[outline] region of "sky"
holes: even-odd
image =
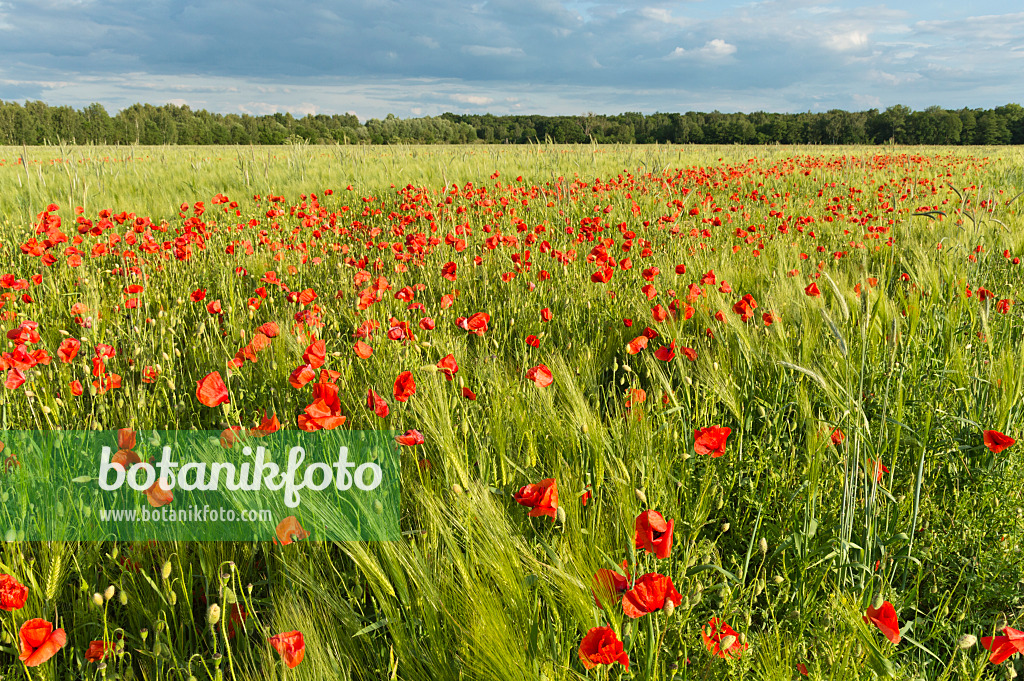
[[[564,115],[703,111],[784,112],[880,109],[900,103],[918,111],[929,106],[987,108],[1024,101],[1024,4],[1017,0],[918,0],[888,4],[866,4],[848,0],[712,0],[595,2],[579,0],[250,0],[246,2],[143,0],[0,0],[0,100],[80,107],[99,101],[111,115],[133,103],[175,104],[222,113],[353,113],[361,118],[436,116],[442,112]]]

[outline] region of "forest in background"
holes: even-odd
[[[112,116],[97,102],[79,109],[68,106],[50,106],[40,101],[13,102],[0,100],[0,145],[83,144],[219,144],[408,144],[553,143],[794,144],[872,144],[997,145],[1024,143],[1024,107],[1013,103],[991,109],[949,109],[933,106],[917,112],[904,105],[854,112],[835,109],[818,113],[723,113],[719,112],[586,114],[570,116],[467,114],[445,113],[435,117],[369,119],[362,123],[354,114],[310,114],[298,119],[289,113],[258,115],[213,113],[176,105],[133,104]]]

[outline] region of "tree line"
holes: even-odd
[[[297,118],[288,112],[262,115],[212,113],[205,110],[194,111],[187,106],[134,104],[111,116],[101,104],[93,103],[79,110],[69,106],[50,106],[40,101],[13,102],[0,100],[0,145],[81,144],[249,144],[272,145],[301,143],[376,144],[564,143],[843,144],[879,144],[889,142],[904,144],[981,145],[1024,144],[1024,108],[1014,103],[990,109],[944,109],[936,105],[917,112],[903,105],[857,112],[836,109],[814,113],[724,113],[719,112],[587,114],[569,116],[468,114],[445,113],[435,117],[370,119],[363,123],[353,114],[312,114]]]

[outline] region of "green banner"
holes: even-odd
[[[234,431],[8,431],[0,435],[5,447],[0,455],[0,535],[7,541],[103,541],[107,540],[278,541],[286,544],[296,540],[387,541],[399,539],[400,463],[395,431],[280,431],[272,433]]]

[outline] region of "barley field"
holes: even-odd
[[[800,147],[686,146],[294,147],[0,147],[0,317],[4,334],[0,418],[5,431],[108,431],[126,451],[147,431],[214,431],[229,449],[236,434],[296,430],[394,430],[401,471],[400,538],[393,541],[322,541],[291,524],[258,542],[33,541],[9,514],[0,516],[0,679],[509,679],[1005,679],[1021,672],[1024,647],[1024,458],[1019,445],[1024,393],[1024,265],[1024,155],[1014,147]],[[9,450],[0,454],[0,490],[13,485],[23,466]],[[156,489],[139,498],[153,506],[171,503]]]

